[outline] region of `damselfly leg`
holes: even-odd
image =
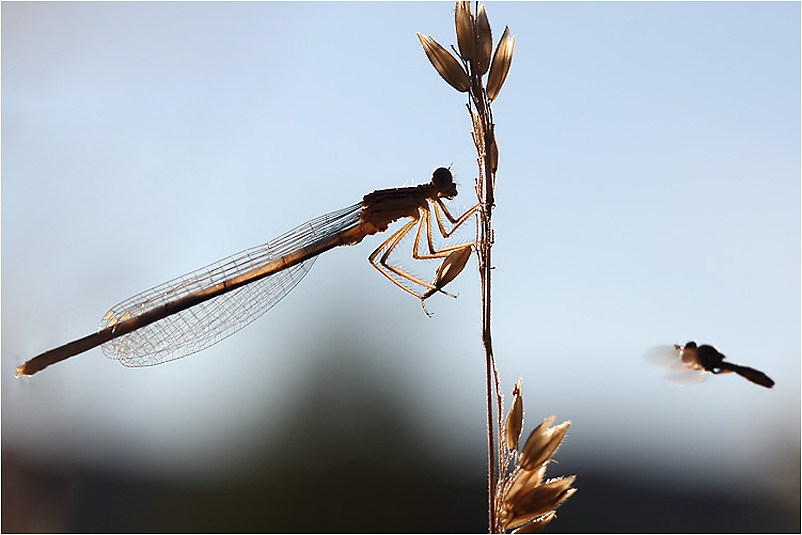
[[[442,237],[447,239],[479,209],[481,205],[476,205],[457,218],[453,217],[439,200],[419,209],[418,215],[385,240],[367,259],[378,271],[401,289],[423,301],[434,291],[443,291],[435,285],[428,283],[400,268],[389,263],[389,256],[398,244],[413,228],[417,226],[412,252],[412,258],[417,259],[430,259],[447,257],[451,252],[476,244],[476,241],[447,246],[439,249],[435,249],[432,238],[431,212],[434,211],[440,233]],[[418,293],[404,285],[399,278],[404,279],[429,291],[425,293]],[[424,230],[429,253],[419,253],[420,240]],[[439,210],[443,210],[447,218],[453,225],[449,232],[445,228]]]

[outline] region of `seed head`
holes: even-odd
[[[474,39],[473,22],[473,15],[471,14],[469,1],[457,1],[455,9],[455,23],[458,46],[461,57],[466,60],[470,60],[472,56],[472,52]]]
[[[428,58],[432,64],[444,80],[460,92],[467,92],[470,87],[471,81],[464,69],[453,55],[430,36],[419,33],[416,33]]]
[[[513,390],[513,399],[505,423],[505,442],[509,450],[517,450],[518,444],[522,429],[523,419],[523,412],[521,391],[522,379],[519,379]]]
[[[554,420],[554,416],[549,417],[531,433],[520,456],[515,449],[520,435],[522,420],[522,382],[520,378],[513,390],[513,400],[506,420],[504,433],[507,450],[502,450],[502,465],[506,466],[505,475],[500,481],[495,500],[495,507],[497,523],[496,528],[500,531],[514,530],[513,533],[536,533],[543,529],[556,515],[554,510],[577,490],[571,486],[576,476],[551,479],[544,482],[544,477],[551,460],[551,455],[564,437],[570,422],[564,422],[552,428],[549,427]],[[509,467],[510,461],[516,461],[513,467]]]
[[[474,24],[475,38],[474,56],[473,57],[475,74],[484,75],[489,68],[492,50],[492,37],[491,30],[485,10],[484,5],[480,5]]]
[[[513,500],[505,500],[502,506],[500,520],[504,529],[513,529],[523,525],[529,521],[552,511],[573,494],[577,490],[570,485],[575,481],[575,476],[552,479],[519,495]]]
[[[508,477],[508,481],[505,488],[504,497],[504,502],[510,504],[516,502],[520,497],[541,484],[547,468],[547,463],[543,463],[541,466],[534,470],[523,470],[519,467]]]
[[[510,37],[508,27],[506,27],[496,49],[490,69],[487,84],[487,97],[489,101],[493,101],[498,94],[506,78],[510,68],[512,57],[515,37]]]
[[[522,526],[516,529],[512,532],[513,534],[534,533],[539,533],[550,521],[556,517],[555,511],[549,511],[549,512]]]
[[[571,422],[569,421],[564,422],[552,428],[549,427],[556,417],[552,416],[545,420],[531,433],[524,446],[521,456],[521,469],[528,470],[536,469],[550,458],[563,439]]]

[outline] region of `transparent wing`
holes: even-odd
[[[119,360],[123,365],[135,367],[154,365],[183,357],[211,346],[251,323],[282,299],[310,271],[316,256],[224,294],[215,297],[105,343],[101,347],[106,357]],[[102,319],[97,331],[108,328],[118,322],[146,313],[170,302],[198,292],[248,272],[317,241],[353,228],[359,221],[362,203],[325,215],[301,225],[266,244],[252,248],[143,292],[113,307]]]
[[[649,349],[645,355],[645,359],[654,365],[663,369],[665,373],[665,379],[673,384],[682,385],[691,385],[703,382],[709,374],[703,370],[695,369],[690,367],[682,361],[679,351],[672,346],[666,345],[660,345]]]

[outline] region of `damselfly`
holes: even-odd
[[[308,272],[318,255],[337,246],[358,244],[366,236],[385,231],[390,224],[400,219],[411,219],[382,243],[369,257],[369,262],[400,288],[423,301],[438,291],[458,274],[464,266],[474,242],[435,249],[432,240],[432,211],[441,235],[447,239],[480,208],[478,204],[458,217],[451,216],[442,199],[452,199],[458,193],[449,168],[437,168],[429,183],[416,186],[378,190],[366,195],[360,203],[319,217],[301,225],[265,244],[241,252],[141,293],[115,306],[104,315],[97,332],[41,354],[18,367],[16,376],[31,375],[50,365],[100,345],[105,355],[131,367],[154,365],[183,357],[209,347],[252,322],[281,300]],[[432,283],[428,283],[387,262],[389,255],[402,239],[417,225],[412,255],[416,259],[445,258]],[[425,231],[428,253],[419,253],[419,241]],[[422,289],[419,293],[407,287],[402,279]],[[446,231],[441,212],[453,226]]]

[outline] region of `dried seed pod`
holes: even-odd
[[[514,534],[523,534],[538,533],[543,530],[549,522],[555,518],[557,514],[553,511],[551,511],[530,522],[523,525],[512,532]]]
[[[451,53],[429,36],[418,33],[417,35],[428,58],[432,64],[444,80],[460,92],[467,92],[470,87],[470,78],[458,61]]]
[[[458,47],[462,58],[466,60],[471,60],[474,38],[473,25],[473,17],[470,10],[470,1],[457,1],[455,9],[455,23]]]
[[[522,397],[521,395],[522,379],[519,379],[513,390],[513,399],[505,423],[505,442],[509,450],[517,450],[518,444],[522,429],[523,419]]]
[[[492,37],[491,30],[485,10],[484,5],[480,5],[474,24],[475,40],[475,45],[473,51],[473,58],[475,73],[481,76],[485,74],[489,68],[492,51]]]
[[[498,94],[506,78],[510,68],[512,57],[515,37],[510,37],[508,27],[505,27],[504,32],[499,42],[495,52],[488,77],[486,94],[489,101],[493,101]]]
[[[512,504],[521,496],[541,484],[547,468],[548,463],[544,463],[535,470],[525,470],[517,469],[510,477],[511,481],[505,486],[503,499],[505,504]]]
[[[530,435],[526,442],[522,451],[520,465],[522,469],[527,470],[536,469],[549,459],[560,443],[563,439],[567,430],[570,425],[570,421],[564,422],[552,428],[548,428],[554,420],[556,416],[551,416],[538,426]]]
[[[521,526],[527,522],[556,508],[577,490],[570,485],[575,481],[575,476],[552,479],[532,489],[526,493],[517,497],[515,501],[505,503],[500,516],[502,526],[506,529],[511,529]]]
[[[437,289],[430,289],[424,293],[423,298],[425,299],[432,295],[454,279],[461,273],[470,257],[472,250],[472,244],[467,244],[451,252],[443,261],[436,271],[432,284]]]

